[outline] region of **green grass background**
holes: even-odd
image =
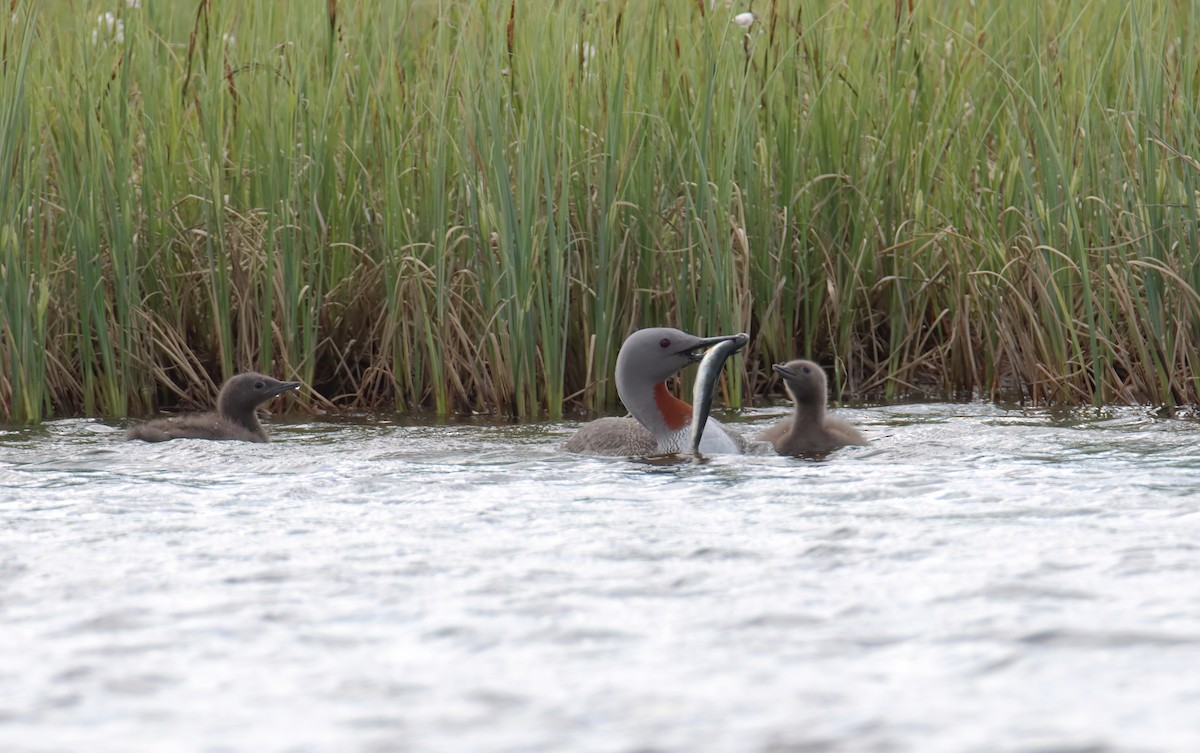
[[[564,408],[611,409],[616,399],[612,371],[619,343],[635,327],[673,324],[700,335],[750,331],[752,345],[727,370],[724,399],[733,404],[771,390],[769,363],[804,355],[831,367],[838,395],[1021,395],[1036,402],[1190,404],[1200,399],[1200,66],[1197,0],[1066,3],[1046,0],[953,0],[559,1],[142,0],[138,3],[16,0],[0,27],[0,418],[27,422],[63,414],[143,415],[163,402],[206,401],[224,377],[249,367],[306,382],[313,406],[561,416]],[[743,11],[756,15],[748,30],[731,21]]]

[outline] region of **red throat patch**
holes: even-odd
[[[668,390],[665,381],[655,384],[653,392],[655,403],[668,428],[673,431],[681,430],[690,423],[692,416],[692,407],[687,403],[673,396]]]

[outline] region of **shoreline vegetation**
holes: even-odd
[[[1195,405],[1200,394],[1200,0],[1065,4],[1048,0],[796,0],[635,2],[631,0],[442,0],[376,3],[122,0],[100,3],[9,1],[0,33],[0,420],[35,421],[54,415],[144,416],[163,403],[205,404],[226,376],[251,369],[309,384],[314,408],[499,412],[522,417],[614,408],[613,365],[623,336],[640,326],[676,326],[701,335],[749,331],[751,344],[725,371],[724,400],[734,406],[772,390],[770,364],[803,357],[830,367],[836,396],[1017,395],[1033,403]]]

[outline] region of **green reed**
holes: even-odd
[[[224,376],[250,367],[305,381],[325,407],[418,409],[560,416],[565,408],[611,409],[617,400],[611,373],[622,337],[637,326],[672,325],[702,334],[750,331],[752,344],[727,372],[723,397],[730,405],[774,389],[769,363],[804,355],[830,366],[838,395],[981,394],[1054,402],[1188,404],[1200,401],[1200,64],[1195,43],[1200,1],[1064,4],[1043,0],[810,3],[782,0],[757,3],[748,30],[731,22],[744,4],[456,0],[351,5],[323,0],[237,4],[197,0],[187,3],[18,4],[0,34],[0,167],[0,416],[23,421],[62,413],[143,414],[160,402],[204,402]]]
[[[33,221],[32,205],[42,187],[38,178],[42,165],[25,147],[29,131],[41,124],[31,117],[28,70],[33,38],[31,15],[18,20],[0,33],[0,169],[0,224],[0,411],[37,421],[48,407],[46,382],[46,320],[49,301],[43,267],[35,250],[43,232],[42,224]]]

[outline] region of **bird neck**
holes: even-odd
[[[692,415],[692,406],[671,394],[664,381],[652,384],[624,385],[627,389],[620,389],[622,385],[618,385],[620,398],[633,417],[647,429],[657,439],[660,451],[679,451],[686,443]]]
[[[665,425],[670,431],[677,432],[688,426],[692,418],[693,409],[691,405],[677,398],[670,393],[665,382],[659,382],[654,385],[653,394],[655,406]]]
[[[231,409],[226,405],[218,403],[218,414],[227,420],[236,424],[244,428],[257,435],[265,435],[265,431],[262,426],[258,418],[256,408],[252,408],[247,411]]]
[[[822,423],[825,417],[826,409],[826,402],[824,396],[816,396],[808,395],[801,399],[797,399],[793,394],[795,424],[800,425],[806,423]]]

